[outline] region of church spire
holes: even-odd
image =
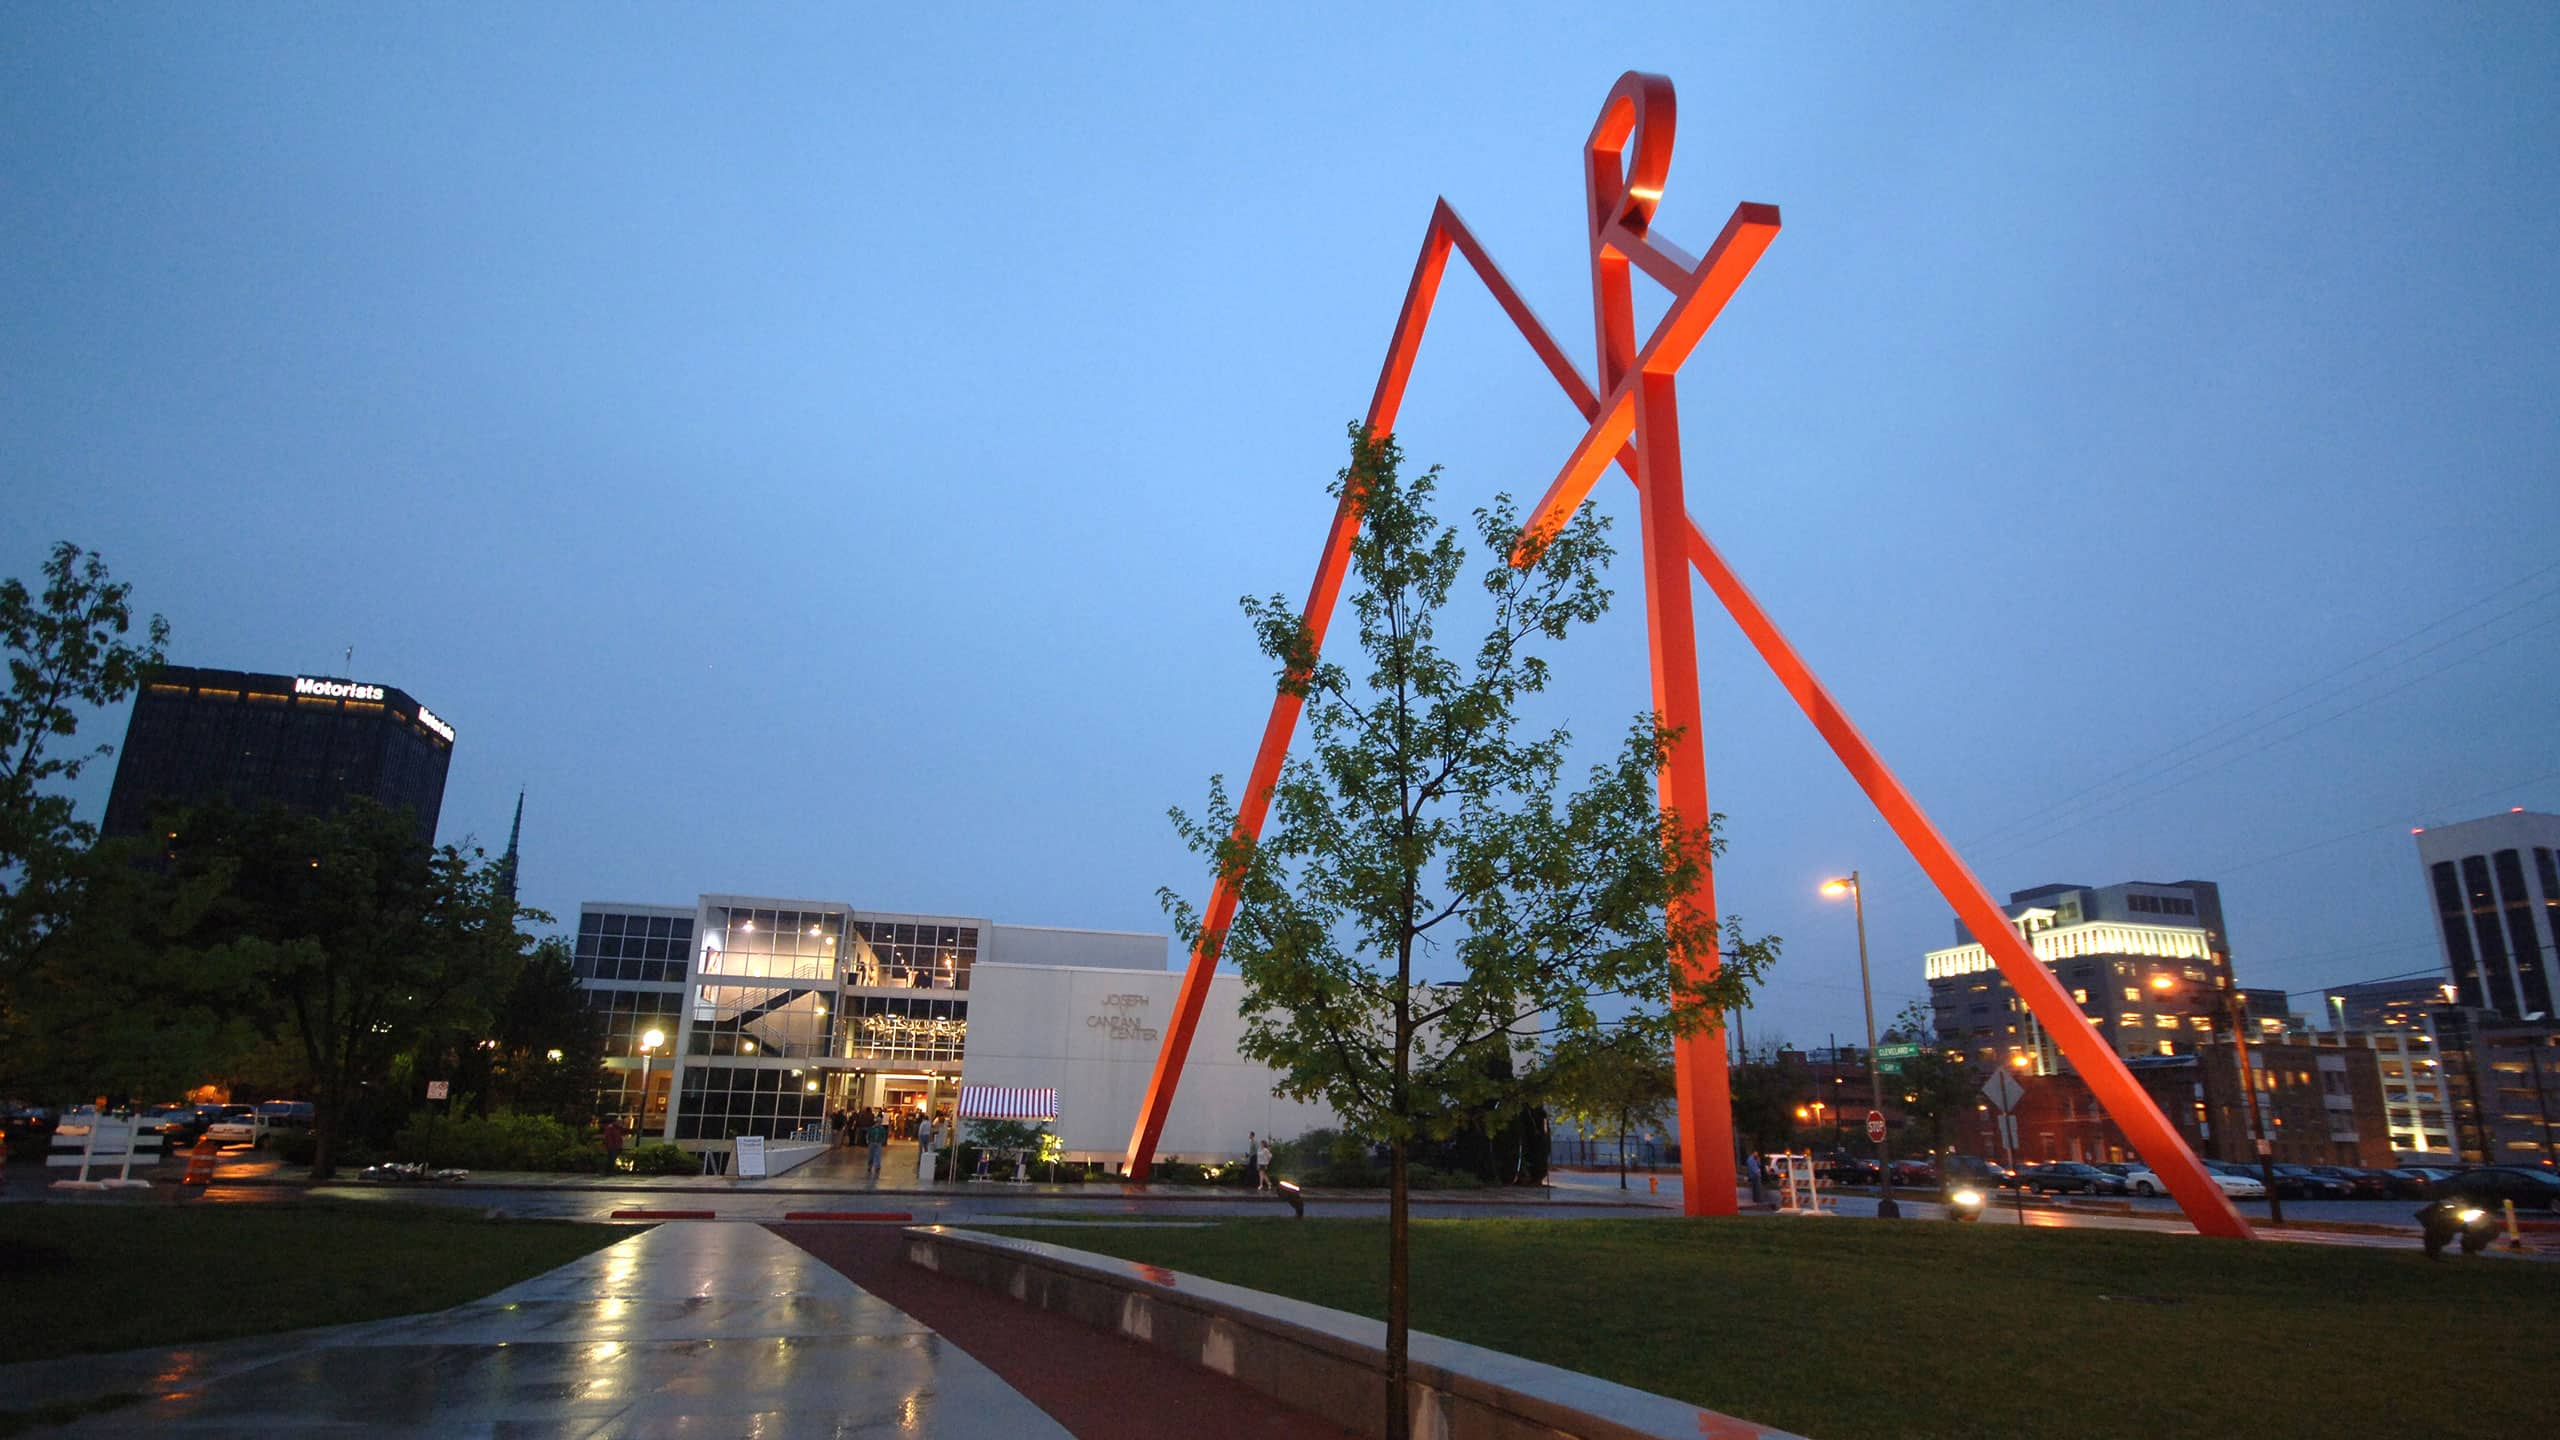
[[[508,903],[513,906],[517,898],[517,873],[524,798],[524,791],[520,789],[506,849],[499,863],[499,884]]]

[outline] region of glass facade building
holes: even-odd
[[[303,814],[327,814],[359,795],[413,815],[421,838],[433,842],[455,736],[451,726],[404,692],[376,683],[316,677],[165,666],[155,669],[138,689],[101,829],[107,837],[146,835],[160,810],[215,798],[250,811],[272,803]]]
[[[1163,936],[1000,926],[980,919],[864,911],[834,902],[706,894],[691,908],[594,902],[581,907],[575,964],[590,1007],[606,1019],[608,1062],[598,1110],[623,1116],[640,1135],[707,1149],[744,1134],[779,1140],[816,1132],[834,1110],[885,1109],[903,1117],[948,1110],[955,1100],[966,1051],[972,970],[1007,935],[1014,962],[1163,970],[1166,950]],[[662,1037],[654,1049],[644,1043],[653,1029]]]

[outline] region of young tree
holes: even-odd
[[[1360,673],[1317,657],[1314,637],[1282,596],[1243,602],[1283,689],[1307,701],[1306,757],[1285,767],[1270,796],[1270,823],[1258,845],[1242,838],[1221,780],[1198,819],[1174,811],[1176,827],[1239,897],[1222,946],[1247,983],[1245,1053],[1276,1067],[1284,1094],[1327,1101],[1352,1129],[1389,1147],[1387,1418],[1391,1436],[1406,1433],[1409,1156],[1417,1138],[1445,1136],[1468,1111],[1519,1104],[1519,1087],[1476,1061],[1482,1047],[1592,1034],[1602,1026],[1594,1003],[1628,997],[1687,1032],[1740,1000],[1763,957],[1736,946],[1712,976],[1684,960],[1714,954],[1715,919],[1681,903],[1711,859],[1712,817],[1661,815],[1655,785],[1671,737],[1647,714],[1577,792],[1565,793],[1566,732],[1524,734],[1516,709],[1549,679],[1538,649],[1604,613],[1605,523],[1587,508],[1568,525],[1526,538],[1521,566],[1505,563],[1521,530],[1507,498],[1476,513],[1488,621],[1481,642],[1463,659],[1442,651],[1436,625],[1466,561],[1457,535],[1430,514],[1437,471],[1406,480],[1394,442],[1354,430],[1351,462],[1332,489],[1360,524],[1351,554]],[[1171,889],[1162,896],[1186,942],[1201,942],[1200,915]]]
[[[1613,1030],[1573,1036],[1557,1045],[1548,1058],[1543,1086],[1555,1105],[1571,1115],[1585,1135],[1615,1131],[1621,1189],[1628,1188],[1627,1139],[1636,1126],[1663,1126],[1676,1096],[1668,1032],[1653,1016],[1637,1016]]]
[[[112,705],[131,694],[146,671],[161,660],[169,630],[156,614],[145,625],[145,644],[133,645],[122,638],[133,628],[129,584],[113,583],[98,556],[61,541],[45,563],[41,597],[14,578],[0,581],[0,644],[8,656],[9,686],[0,696],[0,992],[27,966],[76,904],[83,872],[78,860],[95,838],[95,827],[75,818],[71,799],[46,787],[75,780],[89,761],[112,753],[109,745],[85,753],[49,754],[49,743],[76,735],[83,709]]]

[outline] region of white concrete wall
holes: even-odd
[[[1061,1113],[1054,1128],[1070,1157],[1119,1160],[1127,1146],[1182,978],[1180,972],[980,963],[973,972],[965,1076],[968,1084],[1056,1088]],[[1242,1157],[1248,1131],[1283,1139],[1338,1123],[1329,1108],[1274,1096],[1272,1070],[1241,1056],[1243,982],[1239,976],[1215,976],[1157,1153],[1160,1159],[1212,1160]]]
[[[1169,967],[1169,936],[1161,934],[990,924],[979,953],[979,964],[1098,967],[1160,971]]]

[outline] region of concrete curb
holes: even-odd
[[[1126,1338],[1220,1374],[1355,1433],[1383,1437],[1384,1324],[1374,1320],[1164,1269],[1054,1245],[929,1225],[907,1231],[908,1262]],[[1800,1440],[1784,1432],[1652,1393],[1416,1331],[1410,1339],[1411,1434],[1422,1440]]]

